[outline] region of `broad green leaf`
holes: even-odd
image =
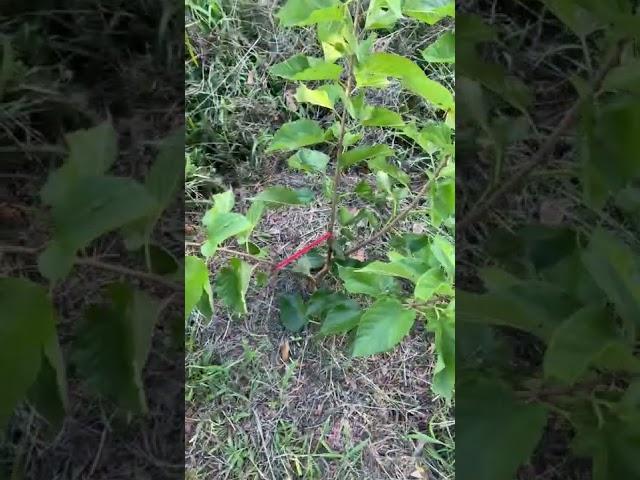
[[[297,26],[307,26],[322,22],[340,20],[344,15],[344,7],[339,0],[288,0],[278,12],[276,15],[280,21],[281,25],[286,27]]]
[[[402,0],[370,0],[369,7],[367,13],[365,25],[365,29],[369,30],[376,29],[387,29],[392,28],[399,19],[402,18]]]
[[[169,250],[162,246],[154,243],[155,244],[149,244],[146,249],[144,246],[135,252],[143,263],[147,258],[147,252],[149,263],[148,268],[151,273],[173,277],[177,275],[179,277],[183,273],[178,271],[180,266],[178,261],[174,255]],[[176,278],[177,280],[182,281],[182,278]]]
[[[81,130],[70,133],[65,136],[65,140],[69,148],[69,154],[64,164],[50,175],[42,190],[42,200],[49,205],[57,204],[66,195],[66,191],[74,184],[86,177],[98,176],[106,172],[117,158],[117,134],[111,122],[104,122],[98,126],[85,130]]]
[[[414,323],[416,315],[415,311],[404,308],[400,301],[390,298],[382,298],[374,303],[370,308],[363,313],[358,326],[352,354],[356,357],[368,356],[391,350],[408,334]]]
[[[347,333],[357,327],[360,319],[362,315],[362,311],[359,306],[355,301],[349,300],[334,306],[328,311],[321,325],[320,332],[323,335],[327,335]]]
[[[427,62],[434,63],[449,63],[447,64],[455,63],[455,32],[447,31],[437,39],[437,40],[422,51],[422,56]]]
[[[258,201],[263,202],[269,205],[305,205],[310,203],[313,199],[313,192],[306,188],[296,189],[291,189],[287,187],[275,186],[264,190],[254,198],[254,201]]]
[[[443,18],[455,15],[455,4],[454,0],[405,0],[403,6],[403,11],[405,15],[419,20],[431,25],[435,24]]]
[[[325,61],[330,63],[334,62],[345,55],[349,55],[353,53],[353,45],[356,45],[357,43],[353,30],[353,26],[350,18],[346,15],[344,20],[339,21],[319,23],[317,27],[317,36],[323,50]]]
[[[640,284],[638,280],[640,275],[640,268],[636,254],[625,244],[609,233],[601,229],[597,229],[592,235],[588,248],[583,253],[583,261],[587,269],[598,286],[604,291],[608,298],[615,306],[620,316],[631,325],[640,326]]]
[[[382,157],[376,157],[367,161],[367,165],[371,171],[376,172],[382,171],[406,187],[408,187],[410,183],[410,179],[409,175],[398,167],[388,162]]]
[[[229,261],[228,265],[219,272],[216,277],[215,293],[229,309],[238,314],[243,315],[247,315],[246,293],[248,290],[249,284],[253,270],[253,267],[247,263],[237,258],[234,258]]]
[[[431,155],[439,151],[450,154],[454,154],[454,146],[451,135],[452,131],[450,127],[444,123],[440,122],[430,122],[420,130],[413,124],[406,125],[402,130],[402,134],[414,140],[423,150]]]
[[[455,350],[455,323],[454,308],[448,308],[440,314],[429,319],[427,326],[428,330],[434,333],[437,356],[436,364],[433,372],[432,387],[432,391],[449,401],[451,400],[453,394],[455,383],[455,361],[456,357]]]
[[[205,214],[203,221],[206,228],[208,237],[206,242],[202,248],[202,254],[206,257],[212,256],[216,251],[220,244],[232,236],[237,235],[247,230],[251,225],[247,218],[240,214],[234,213],[222,213],[218,212],[212,215]]]
[[[416,299],[424,301],[430,300],[436,293],[440,293],[448,285],[444,272],[441,267],[433,267],[419,277],[416,283],[414,295]]]
[[[455,267],[455,249],[451,242],[439,235],[433,238],[431,246],[431,250],[434,256],[445,270],[450,278],[453,278]]]
[[[360,121],[364,126],[377,127],[404,127],[404,122],[401,115],[389,109],[382,107],[373,107],[369,106],[361,113]]]
[[[362,161],[374,158],[381,157],[383,158],[395,155],[394,149],[385,144],[383,145],[363,145],[347,151],[341,154],[339,160],[341,166],[345,169]]]
[[[366,75],[383,78],[390,77],[399,79],[405,88],[422,97],[429,102],[442,109],[447,110],[454,108],[453,96],[449,90],[439,83],[428,78],[422,69],[415,63],[397,54],[379,52],[371,54],[359,68],[366,77]]]
[[[451,176],[434,183],[431,189],[431,198],[432,202],[431,209],[431,222],[434,227],[438,227],[446,220],[455,214],[455,177]]]
[[[416,283],[420,276],[414,269],[400,261],[387,263],[379,261],[374,261],[362,268],[355,270],[355,272],[362,273],[369,273],[382,276],[390,276],[404,278],[413,282]]]
[[[634,93],[640,93],[640,59],[633,59],[631,60],[611,69],[605,78],[602,87],[604,91],[618,91]]]
[[[394,278],[367,272],[358,272],[356,268],[339,266],[339,276],[344,282],[346,291],[353,294],[364,294],[374,296],[378,296],[395,292],[398,288],[397,282]]]
[[[456,462],[456,477],[462,479],[487,480],[513,480],[519,466],[528,460],[539,441],[547,421],[547,412],[544,406],[533,403],[525,403],[519,400],[507,385],[499,379],[486,377],[484,373],[478,372],[471,381],[456,385],[456,423],[465,426],[456,432],[456,454],[460,460]]]
[[[212,303],[212,293],[209,278],[209,272],[205,261],[200,258],[188,255],[185,259],[185,321],[190,315],[203,296],[207,297],[206,299],[211,306]]]
[[[582,7],[579,0],[543,0],[548,9],[556,16],[579,37],[585,37],[604,25],[601,21],[588,10]]]
[[[55,333],[54,312],[45,289],[25,279],[13,278],[0,278],[0,308],[2,312],[0,319],[0,383],[2,390],[0,397],[0,430],[3,430],[17,405],[25,399],[28,392],[38,377],[46,345],[54,340]]]
[[[205,214],[202,221],[204,225],[210,222],[209,218],[218,214],[231,213],[235,205],[235,199],[234,195],[233,190],[229,189],[229,190],[223,192],[212,196],[212,206]]]
[[[272,66],[269,71],[271,75],[294,81],[311,81],[330,80],[337,81],[340,77],[342,70],[341,66],[333,63],[327,62],[321,59],[298,54],[285,61]]]
[[[287,294],[280,297],[279,301],[280,315],[280,321],[289,331],[296,332],[300,331],[309,322],[309,317],[306,312],[305,304],[299,294]]]
[[[287,162],[289,167],[308,173],[325,173],[328,164],[330,160],[329,156],[325,153],[309,149],[304,148],[299,150],[289,158]]]
[[[133,413],[147,413],[147,405],[142,378],[142,374],[149,353],[152,336],[160,309],[160,302],[125,284],[113,284],[108,289],[110,303],[90,306],[78,329],[77,334],[72,345],[72,360],[80,377],[97,393],[113,400],[121,407]]]
[[[324,289],[320,289],[315,291],[310,297],[306,307],[306,315],[310,317],[321,317],[325,315],[327,311],[337,306],[350,301],[348,297],[341,293],[332,292]]]
[[[336,104],[342,97],[344,93],[341,87],[337,84],[332,84],[324,85],[316,89],[310,89],[303,84],[296,89],[295,99],[300,103],[308,103],[328,108],[333,110]]]
[[[302,147],[324,142],[324,137],[325,133],[320,126],[318,122],[306,119],[302,119],[284,124],[275,134],[266,152],[283,151],[292,151]]]
[[[626,344],[617,331],[614,319],[610,316],[605,308],[598,306],[587,306],[576,312],[560,324],[551,337],[544,359],[544,371],[545,377],[555,379],[567,384],[572,384],[579,380],[591,366],[600,362],[617,361],[622,358],[627,367],[640,373],[640,360],[634,359],[631,344]]]
[[[155,161],[151,167],[145,181],[145,186],[150,195],[156,200],[153,210],[146,216],[123,229],[127,249],[136,249],[146,243],[163,211],[173,202],[177,200],[177,194],[184,184],[184,178],[185,158],[184,153],[185,133],[182,127],[162,141]]]
[[[266,207],[266,203],[259,201],[253,201],[246,214],[246,217],[251,226],[239,234],[237,236],[238,243],[243,244],[248,242],[251,235],[259,223]]]
[[[71,269],[76,251],[86,246],[92,241],[106,233],[113,231],[147,215],[156,207],[156,202],[143,186],[128,178],[105,176],[85,177],[81,182],[70,185],[63,195],[58,199],[51,212],[54,225],[54,236],[53,241],[40,257],[40,265],[42,273],[51,280],[58,280],[66,275]]]

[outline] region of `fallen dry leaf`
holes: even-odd
[[[412,228],[412,232],[415,234],[421,234],[425,232],[425,228],[424,224],[420,223],[414,223]]]
[[[254,85],[255,83],[255,74],[253,70],[250,70],[248,74],[246,84],[249,85]]]
[[[297,111],[298,109],[298,105],[294,97],[295,94],[293,90],[287,90],[285,93],[285,103],[288,109],[292,111]]]
[[[560,200],[554,199],[543,200],[540,206],[539,214],[541,223],[551,226],[556,226],[562,223],[564,219],[568,205]]]
[[[415,471],[411,473],[410,477],[415,478],[421,480],[428,480],[428,475],[426,471],[423,467],[417,466],[419,467],[416,467]]]
[[[364,250],[365,249],[360,249],[358,250],[352,254],[352,258],[353,258],[360,261],[365,261],[366,259],[366,254]]]
[[[10,225],[17,226],[23,224],[26,219],[25,211],[21,208],[7,203],[0,203],[0,223],[6,226]]]
[[[289,359],[290,355],[290,350],[289,343],[287,339],[285,339],[280,345],[279,351],[281,360],[285,363],[287,363]]]

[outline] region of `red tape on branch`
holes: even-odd
[[[307,253],[314,248],[320,245],[332,237],[332,232],[327,232],[319,238],[300,249],[290,256],[275,265],[274,269],[279,270],[285,267],[291,263],[295,261]]]

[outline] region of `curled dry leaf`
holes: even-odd
[[[358,250],[352,254],[352,258],[353,258],[359,261],[365,261],[366,259],[366,254],[364,250],[365,249],[360,249]]]
[[[288,109],[292,111],[297,111],[298,109],[298,105],[294,97],[295,93],[293,90],[287,90],[284,95],[285,95],[285,103]]]
[[[285,363],[289,362],[290,352],[290,348],[289,343],[287,339],[286,339],[281,342],[279,349],[279,352],[281,360]]]

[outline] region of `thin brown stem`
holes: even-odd
[[[412,211],[416,209],[425,196],[431,184],[431,182],[437,179],[444,168],[448,164],[449,157],[445,157],[432,176],[429,180],[428,179],[416,195],[413,201],[402,210],[394,217],[390,219],[384,227],[370,237],[359,243],[347,251],[345,255],[350,255],[375,241],[387,233],[398,223],[407,217]]]
[[[577,121],[587,96],[581,96],[566,113],[546,141],[525,166],[503,182],[501,186],[494,190],[484,202],[476,204],[471,210],[456,226],[457,233],[461,232],[477,221],[508,192],[519,186],[533,171],[549,161],[551,153],[558,142]],[[607,74],[618,62],[624,43],[619,43],[612,50],[607,57],[602,67],[596,75],[592,83],[592,92],[597,95]]]
[[[75,263],[81,265],[89,266],[103,270],[121,274],[127,276],[150,281],[169,287],[177,291],[181,291],[184,289],[183,285],[175,283],[159,275],[148,272],[140,271],[119,265],[106,262],[90,257],[76,257]],[[16,254],[33,255],[37,255],[43,249],[39,248],[19,246],[0,246],[0,253]]]

